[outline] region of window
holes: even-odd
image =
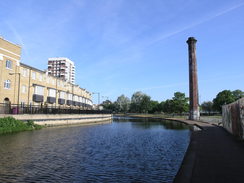
[[[12,69],[12,61],[8,60],[6,60],[6,68],[11,69]]]
[[[39,81],[42,81],[43,79],[43,77],[40,73],[39,77]]]
[[[36,72],[32,72],[32,79],[34,79],[35,81],[36,77]]]
[[[72,94],[68,94],[68,100],[72,100]]]
[[[55,85],[55,81],[56,80],[52,79],[52,84]]]
[[[35,92],[34,90],[35,94],[40,95],[44,95],[44,87],[36,85],[35,88]]]
[[[26,68],[22,68],[22,73],[23,77],[27,77],[28,73]]]
[[[27,91],[27,86],[26,85],[22,85],[22,93],[26,93]]]
[[[77,102],[78,102],[78,96],[76,95],[74,95],[74,99],[73,100]]]
[[[56,97],[56,90],[54,89],[48,89],[48,96],[51,97]]]
[[[5,80],[4,83],[4,88],[6,89],[10,89],[11,85],[11,81],[9,80]]]
[[[65,99],[65,92],[61,91],[60,90],[60,94],[59,98]]]
[[[82,102],[82,97],[79,96],[79,102],[83,103]]]

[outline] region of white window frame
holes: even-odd
[[[4,89],[10,89],[11,87],[11,80],[7,79],[9,80],[5,80],[4,83]]]
[[[48,96],[51,97],[55,97],[56,99],[56,89],[50,88],[48,90]]]
[[[73,96],[73,101],[79,102],[78,96],[76,95]]]
[[[66,93],[67,92],[62,91],[60,91],[59,94],[59,98],[63,99],[67,98],[65,97]]]
[[[67,97],[69,98],[67,99],[72,101],[73,95],[70,93],[69,92]]]
[[[22,93],[26,93],[27,91],[27,86],[26,85],[22,85],[22,89],[21,87]]]
[[[5,65],[7,69],[12,69],[12,61],[10,60],[6,60],[6,65]]]
[[[28,70],[26,68],[22,68],[22,75],[23,77],[27,77],[28,75]]]
[[[82,98],[83,97],[79,96],[79,102],[82,103]]]
[[[36,80],[36,72],[31,71],[33,72],[31,73],[32,75],[32,79],[35,80]]]
[[[39,85],[35,85],[34,92],[34,94],[40,95],[44,96],[44,87]]]
[[[42,74],[39,74],[39,81],[43,81],[43,77]]]

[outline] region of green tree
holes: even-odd
[[[189,100],[185,95],[184,93],[179,92],[175,92],[174,95],[175,96],[171,99],[166,100],[162,105],[163,105],[163,112],[168,113],[178,113],[182,114],[183,112],[187,112],[189,110],[189,106],[188,102]]]
[[[237,89],[237,90],[232,91],[232,93],[234,97],[235,100],[237,100],[243,97],[244,97],[244,92],[241,90]]]
[[[173,113],[173,100],[169,99],[166,100],[166,101],[162,103],[163,107],[161,108],[163,108],[163,112],[166,113]]]
[[[150,101],[151,103],[150,96],[147,95],[139,91],[137,92],[136,92],[132,95],[131,100],[130,110],[131,112],[142,113],[146,113],[150,110],[151,106]]]
[[[118,97],[116,103],[118,107],[118,109],[120,112],[124,112],[124,113],[128,112],[130,105],[130,99],[127,97],[123,95],[122,95]]]
[[[142,96],[142,99],[140,103],[140,113],[148,113],[149,110],[150,112],[151,108],[151,97],[145,94]]]
[[[183,112],[187,112],[189,109],[189,103],[188,105],[189,98],[186,97],[184,93],[179,92],[175,92],[174,94],[173,101],[173,110],[175,113],[179,113],[182,114]]]
[[[209,101],[205,101],[207,102],[203,102],[201,105],[201,108],[203,112],[208,112],[209,116],[210,114],[213,110],[213,102]]]
[[[222,105],[228,104],[233,102],[235,101],[235,97],[231,91],[229,90],[224,90],[220,92],[219,92],[216,97],[216,98],[213,99],[213,108],[218,111],[221,112],[222,110]]]
[[[117,106],[116,107],[115,103],[113,103],[109,100],[105,100],[107,101],[103,101],[101,105],[102,105],[105,110],[116,111],[118,111]]]
[[[162,110],[161,103],[160,103],[157,101],[151,101],[150,104],[150,110],[147,112],[152,113],[161,112]]]

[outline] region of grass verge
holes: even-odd
[[[5,118],[0,118],[0,134],[12,133],[15,132],[26,131],[33,130],[37,130],[42,128],[42,126],[35,124],[34,123],[34,122],[30,120],[26,122],[21,121],[16,119],[12,117],[3,117]]]

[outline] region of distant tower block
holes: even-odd
[[[198,83],[197,70],[196,51],[196,44],[197,40],[193,37],[189,37],[187,41],[188,45],[189,57],[189,84],[190,102],[190,112],[189,119],[192,120],[199,120],[200,115],[199,110],[198,91]]]

